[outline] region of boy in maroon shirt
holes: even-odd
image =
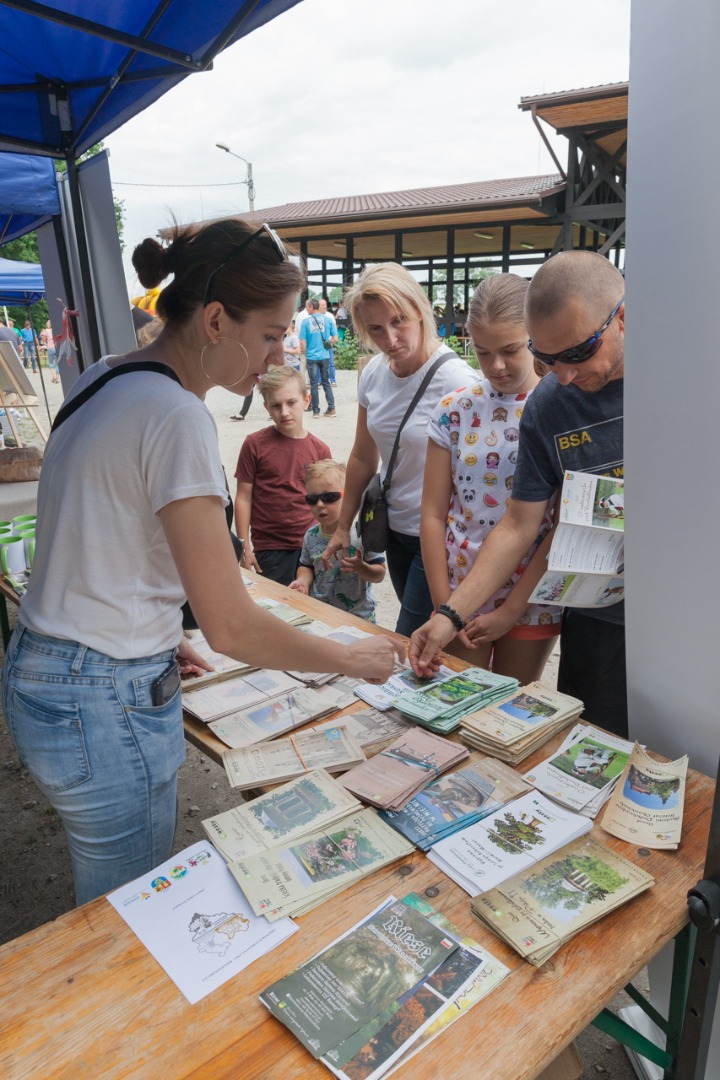
[[[286,366],[272,369],[259,380],[259,388],[273,425],[248,435],[241,448],[235,475],[238,482],[235,503],[236,531],[245,544],[245,557],[242,565],[284,585],[294,580],[305,532],[314,521],[312,513],[305,501],[305,472],[309,464],[332,456],[328,445],[303,428],[303,418],[309,395],[302,372]]]

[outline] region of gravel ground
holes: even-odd
[[[63,831],[55,812],[47,805],[18,760],[3,722],[0,726],[0,944],[60,916],[74,905],[70,865]],[[240,798],[230,789],[223,770],[189,745],[187,759],[180,772],[178,793],[179,813],[174,852],[204,837],[200,820],[236,805]],[[227,391],[216,389],[210,392],[207,402],[217,421],[222,458],[233,490],[233,478],[240,446],[245,435],[266,425],[267,416],[257,393],[245,422],[231,421],[230,416],[239,410],[239,398]],[[336,392],[337,417],[306,418],[309,427],[327,442],[337,460],[346,461],[351,449],[355,430],[357,373],[338,371]],[[576,1041],[585,1065],[581,1080],[604,1076],[616,1080],[631,1080],[635,1075],[621,1047],[599,1031],[589,1027]],[[399,606],[388,578],[376,590],[379,624],[394,628]],[[61,387],[45,382],[52,416],[61,403]],[[557,649],[548,663],[543,681],[549,686],[556,685]],[[35,428],[23,420],[20,429],[30,441]],[[31,374],[41,401],[43,397],[39,377]],[[623,994],[613,1004],[617,1007],[630,1002]],[[47,426],[47,415],[43,404],[40,421]],[[644,973],[638,984],[645,987]]]

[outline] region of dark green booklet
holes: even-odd
[[[260,999],[273,1014],[284,1023],[317,1059],[363,1027],[424,979],[459,948],[458,943],[418,911],[399,901],[394,901],[374,913],[297,970],[274,983],[260,995]]]

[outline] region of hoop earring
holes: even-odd
[[[250,363],[249,355],[244,345],[235,339],[223,335],[219,340],[231,340],[242,348],[246,358],[246,367],[245,371],[240,378],[231,384],[224,384],[215,382],[207,373],[204,364],[204,356],[207,348],[214,344],[209,342],[204,345],[201,351],[200,358],[200,365],[202,373],[208,381],[227,389],[234,387],[244,380],[248,374]]]

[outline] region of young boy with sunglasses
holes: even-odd
[[[235,475],[238,482],[235,503],[236,529],[245,546],[245,556],[242,565],[284,585],[289,585],[295,577],[304,535],[313,518],[305,499],[306,468],[314,463],[330,456],[330,449],[325,443],[303,427],[304,412],[309,398],[304,375],[297,369],[284,366],[272,368],[259,379],[258,386],[272,424],[247,436],[241,448]]]
[[[379,583],[385,576],[385,560],[382,554],[362,551],[355,525],[351,534],[351,546],[346,557],[337,557],[326,570],[323,563],[323,556],[328,543],[336,530],[341,512],[345,478],[345,465],[327,458],[310,465],[306,474],[306,500],[317,523],[309,528],[305,535],[296,578],[289,587],[374,623],[376,606],[371,587],[371,583]]]

